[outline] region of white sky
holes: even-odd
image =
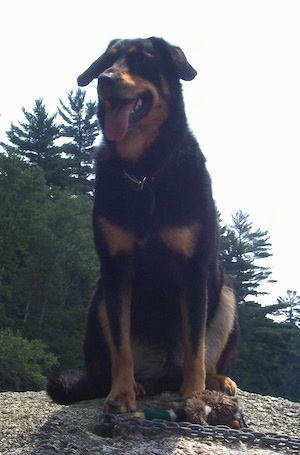
[[[265,264],[273,268],[273,278],[279,282],[269,288],[270,296],[263,299],[263,303],[276,303],[276,298],[288,289],[300,291],[298,260],[300,256],[299,234],[300,230],[299,201],[300,96],[300,0],[187,0],[183,2],[122,0],[106,2],[87,0],[80,2],[65,0],[47,2],[4,0],[0,7],[0,139],[4,140],[11,121],[23,120],[21,106],[31,111],[35,98],[42,97],[50,113],[55,111],[59,98],[66,100],[68,91],[76,89],[76,77],[104,51],[109,41],[114,38],[161,36],[173,44],[180,45],[199,74],[193,81],[184,83],[184,89],[188,119],[206,157],[213,182],[214,196],[224,221],[229,222],[231,213],[238,208],[249,213],[255,228],[270,231],[273,256]],[[95,82],[87,90],[87,99],[96,99]]]

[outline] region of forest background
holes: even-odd
[[[99,264],[94,250],[91,221],[93,198],[93,186],[92,151],[98,132],[95,114],[96,104],[85,100],[85,91],[78,90],[68,94],[66,102],[60,99],[56,114],[49,114],[42,99],[37,99],[31,112],[22,107],[23,119],[11,125],[7,133],[7,142],[2,142],[0,150],[0,390],[40,390],[44,385],[46,376],[58,368],[83,368],[82,348],[85,315],[99,272]],[[300,298],[295,290],[291,290],[268,306],[261,306],[259,302],[264,283],[273,282],[270,269],[262,264],[272,255],[272,247],[268,231],[254,228],[249,216],[241,209],[233,212],[231,225],[224,224],[220,215],[221,234],[220,261],[233,284],[237,295],[240,326],[240,346],[230,373],[243,390],[284,397],[300,402]]]

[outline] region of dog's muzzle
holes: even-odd
[[[98,77],[98,92],[99,98],[102,103],[102,108],[104,112],[104,120],[103,131],[106,138],[112,141],[119,141],[123,140],[129,130],[135,125],[144,117],[145,117],[151,108],[152,104],[152,94],[148,91],[140,91],[138,87],[133,83],[127,83],[117,74],[112,71],[105,71]]]

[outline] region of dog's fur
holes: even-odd
[[[221,390],[233,396],[236,391],[236,384],[222,373],[233,352],[237,330],[235,297],[217,262],[219,233],[216,210],[212,196],[211,183],[205,164],[205,159],[195,139],[188,128],[183,102],[180,79],[191,81],[197,73],[188,62],[182,50],[159,38],[144,39],[112,41],[105,52],[78,79],[78,85],[85,86],[97,78],[99,103],[98,116],[103,135],[103,143],[97,154],[96,182],[93,218],[95,244],[101,263],[101,277],[89,309],[84,348],[87,373],[74,370],[58,373],[48,381],[47,390],[54,401],[64,404],[108,395],[106,403],[110,400],[120,401],[120,412],[135,409],[136,393],[154,394],[164,391],[180,391],[183,397],[206,388]]]

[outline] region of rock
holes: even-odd
[[[46,392],[4,392],[0,394],[0,428],[1,442],[0,453],[4,455],[13,455],[36,454],[40,455],[63,454],[83,455],[87,454],[110,455],[144,455],[149,454],[160,455],[167,454],[178,455],[239,454],[245,452],[249,455],[263,455],[274,454],[273,450],[254,447],[239,442],[231,444],[224,442],[211,441],[174,434],[143,435],[139,432],[120,431],[114,438],[102,438],[93,432],[103,405],[103,400],[88,401],[68,406],[55,405],[47,396]],[[291,437],[300,437],[300,403],[294,403],[285,399],[263,396],[257,394],[239,391],[239,396],[244,406],[244,413],[245,421],[252,430],[265,433],[270,432],[287,435]],[[157,397],[140,400],[138,405],[139,410],[157,406]]]

